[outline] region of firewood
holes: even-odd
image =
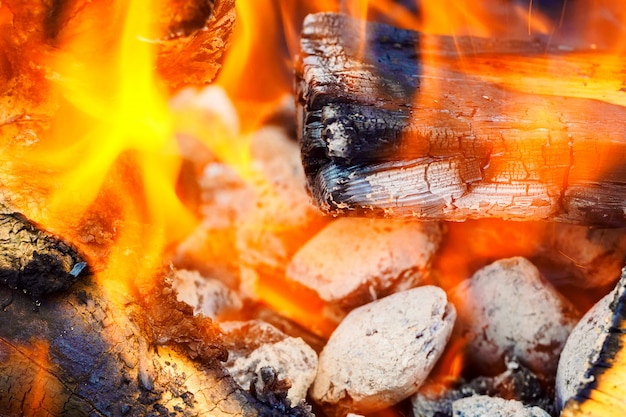
[[[371,22],[362,31],[362,22],[337,14],[316,14],[306,18],[301,39],[301,53],[296,64],[297,106],[302,157],[312,198],[324,212],[335,215],[377,215],[395,217],[460,221],[470,218],[494,217],[519,220],[551,219],[585,224],[626,225],[626,119],[626,110],[620,90],[622,64],[607,64],[600,53],[572,56],[540,42],[507,41],[426,35]],[[535,93],[530,86],[545,84],[546,75],[555,84],[567,86],[566,92]],[[591,66],[612,81],[595,80]],[[573,82],[560,82],[568,76]],[[585,91],[586,81],[593,85]],[[607,84],[616,89],[607,92]]]
[[[170,88],[175,89],[190,85],[205,85],[213,79],[221,66],[220,59],[230,42],[230,35],[235,25],[235,0],[169,0],[170,8],[162,8],[162,15],[170,18],[167,25],[168,34],[158,42],[157,69],[160,76],[168,82]],[[173,14],[169,14],[170,9],[174,9]]]
[[[94,27],[101,36],[103,45],[114,44],[119,40],[109,38],[119,35],[119,30],[112,30],[123,23],[122,17],[112,2],[102,1],[71,0],[53,1],[34,0],[26,3],[20,0],[11,0],[0,3],[0,15],[11,17],[10,23],[0,24],[0,35],[3,41],[0,46],[0,136],[4,139],[0,144],[0,152],[10,143],[35,141],[49,129],[51,121],[58,110],[61,99],[51,80],[56,76],[50,63],[69,38],[84,36],[84,26]],[[156,25],[161,38],[151,40],[156,44],[156,70],[170,91],[188,85],[205,85],[214,78],[221,65],[219,59],[228,46],[235,19],[234,0],[163,0],[154,3],[157,19]],[[97,59],[103,60],[101,51],[89,51]]]
[[[184,416],[209,414],[213,416],[311,416],[303,404],[292,408],[285,401],[263,402],[267,398],[285,398],[287,393],[257,393],[257,398],[240,388],[223,368],[220,361],[227,357],[221,344],[218,331],[208,318],[193,316],[191,307],[178,301],[167,281],[158,280],[152,289],[123,294],[114,290],[106,290],[94,280],[87,278],[74,285],[69,293],[62,292],[44,298],[35,310],[31,297],[0,285],[0,299],[2,304],[0,334],[0,415],[47,416],[123,416],[171,415]]]
[[[570,363],[574,358],[577,362],[575,370],[559,371],[575,379],[573,382],[568,382],[569,388],[564,392],[563,380],[560,381],[558,403],[563,409],[560,415],[565,417],[624,415],[626,411],[624,380],[624,335],[626,331],[626,269],[625,267],[614,290],[596,305],[577,326],[572,342],[565,354]],[[580,331],[588,331],[592,336],[588,340]],[[559,367],[568,365],[565,359],[563,364],[559,363]]]
[[[0,205],[0,283],[4,284],[13,289],[19,289],[29,294],[36,299],[46,294],[67,289],[81,276],[86,275],[88,271],[87,264],[81,255],[72,247],[58,238],[48,233],[18,213],[10,212],[2,213],[7,208]]]

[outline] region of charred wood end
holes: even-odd
[[[614,297],[610,305],[611,315],[611,325],[599,353],[595,358],[586,372],[584,381],[579,388],[577,393],[567,401],[561,415],[567,417],[573,417],[595,415],[612,415],[616,413],[621,414],[626,410],[626,400],[619,394],[620,390],[616,383],[623,383],[625,366],[624,359],[624,352],[626,352],[626,266],[622,271],[621,276],[614,291]]]
[[[66,290],[81,277],[89,274],[89,269],[85,260],[75,249],[55,236],[43,230],[20,214],[0,214],[0,282],[14,289],[18,289],[23,291],[36,299],[46,294]]]
[[[536,74],[536,68],[525,67],[516,60],[509,62],[510,56],[561,61],[569,66],[573,76],[582,62],[568,61],[568,57],[542,43],[426,35],[377,23],[363,22],[339,14],[322,13],[308,16],[303,26],[300,54],[296,62],[296,104],[301,155],[309,189],[320,210],[332,215],[376,216],[456,221],[487,217],[520,220],[548,219],[593,225],[626,226],[626,171],[622,162],[626,157],[626,107],[588,98],[572,84],[572,97],[528,92],[522,87],[501,81],[499,66],[512,67],[522,75],[516,78],[547,76],[562,77],[562,73]],[[554,115],[554,120],[529,119],[528,114]],[[474,62],[480,70],[472,74],[465,70],[468,62]],[[609,71],[618,80],[623,67],[617,65]],[[422,60],[425,51],[441,60]]]

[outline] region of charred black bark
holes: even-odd
[[[0,402],[0,415],[7,416],[195,416],[200,415],[223,416],[275,416],[279,415],[312,416],[305,404],[292,408],[287,404],[274,401],[264,402],[264,397],[257,398],[242,390],[222,367],[220,361],[225,358],[218,331],[207,318],[193,317],[190,306],[176,301],[174,292],[166,281],[157,281],[152,289],[136,294],[118,293],[105,290],[95,282],[88,278],[77,283],[71,293],[59,293],[43,298],[39,307],[34,310],[32,300],[21,292],[0,287],[0,300],[4,307],[0,313]]]
[[[375,23],[366,23],[333,13],[308,16],[301,37],[301,54],[296,65],[297,106],[303,163],[313,198],[323,211],[335,215],[374,215],[435,220],[463,220],[469,218],[494,217],[521,220],[553,219],[586,224],[626,225],[626,167],[622,162],[626,157],[626,107],[585,97],[584,86],[573,83],[564,94],[533,94],[519,78],[538,79],[537,69],[554,78],[573,77],[595,59],[577,61],[540,42],[493,41],[485,39],[430,36]],[[620,81],[620,65],[602,69]],[[534,66],[524,66],[524,59],[544,59]],[[506,79],[500,74],[509,72],[516,76]],[[544,70],[552,66],[568,70]]]
[[[47,232],[20,214],[16,213],[0,214],[0,283],[4,284],[13,289],[19,289],[37,299],[46,294],[66,290],[82,276],[88,275],[87,263],[79,253],[67,243]]]

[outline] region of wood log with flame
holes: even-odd
[[[585,224],[626,225],[626,101],[624,97],[623,63],[616,56],[597,52],[574,53],[568,48],[527,41],[507,41],[426,35],[374,23],[367,23],[336,14],[320,14],[307,17],[301,39],[301,54],[296,65],[299,130],[304,165],[313,198],[323,211],[335,215],[375,215],[433,220],[455,220],[488,217],[522,220],[552,219]]]
[[[42,298],[37,306],[25,294],[0,286],[0,299],[2,304],[0,338],[0,414],[11,416],[136,416],[161,415],[194,416],[201,415],[224,416],[310,416],[309,411],[300,404],[292,409],[284,401],[287,391],[250,394],[241,389],[219,364],[226,354],[219,342],[219,332],[209,319],[193,316],[191,307],[176,300],[173,290],[163,278],[149,291],[140,290],[135,294],[108,292],[89,278],[84,278],[68,292]]]
[[[104,0],[30,1],[6,1],[0,2],[0,226],[0,416],[146,416],[151,415],[280,416],[310,416],[307,406],[288,407],[284,383],[268,381],[269,392],[245,393],[224,370],[220,362],[225,358],[218,331],[209,319],[193,316],[191,307],[179,302],[164,274],[157,274],[152,282],[106,283],[98,274],[120,235],[112,233],[121,222],[121,216],[110,204],[121,191],[119,185],[109,185],[109,190],[100,194],[100,202],[78,224],[69,222],[64,230],[73,230],[72,239],[81,241],[78,246],[43,230],[50,225],[35,223],[19,213],[27,209],[37,213],[44,207],[51,190],[31,179],[50,177],[52,172],[26,160],[30,147],[44,140],[52,125],[68,115],[62,113],[64,97],[51,81],[59,76],[50,64],[69,42],[77,53],[100,59],[91,41],[79,42],[84,33],[96,30],[103,45],[119,43],[121,8],[127,3]],[[218,61],[228,44],[235,19],[234,0],[161,0],[153,2],[158,11],[158,38],[147,40],[157,45],[156,69],[170,90],[210,82],[220,65]],[[133,183],[128,169],[122,183]],[[19,174],[29,170],[31,182]]]
[[[178,301],[166,273],[157,275],[150,284],[122,287],[105,285],[90,274],[85,257],[75,248],[19,214],[3,207],[0,218],[0,319],[3,324],[0,328],[0,416],[125,416],[168,415],[193,416],[208,413],[213,416],[278,416],[311,417],[308,407],[302,404],[291,406],[286,398],[289,385],[282,381],[266,381],[266,391],[250,393],[243,390],[224,369],[221,363],[228,356],[220,342],[220,332],[209,318],[193,315],[193,307]]]

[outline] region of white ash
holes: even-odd
[[[287,267],[286,274],[288,279],[299,283],[317,292],[321,298],[339,311],[340,318],[347,312],[356,307],[394,292],[414,287],[426,283],[429,266],[441,240],[441,229],[437,223],[405,222],[391,220],[352,218],[339,218],[328,225],[299,249]]]
[[[239,255],[236,246],[236,238],[238,225],[254,208],[255,193],[251,186],[244,181],[231,166],[213,160],[205,166],[199,179],[200,191],[200,205],[199,209],[203,217],[202,221],[196,228],[178,247],[173,261],[176,267],[199,270],[202,274],[220,279],[232,288],[236,288],[240,284],[239,270],[240,266]]]
[[[452,331],[456,314],[453,306],[448,302],[444,290],[433,286],[423,286],[394,294],[355,309],[349,313],[332,334],[320,355],[318,373],[310,392],[312,399],[338,414],[350,412],[367,413],[388,407],[414,394],[426,378],[443,351]]]
[[[453,411],[452,416],[455,417],[550,417],[550,414],[538,407],[528,407],[519,401],[487,396],[473,396],[457,400],[452,405]]]
[[[221,316],[241,310],[243,303],[236,293],[232,291],[224,284],[220,281],[216,279],[207,278],[195,271],[183,270],[175,270],[172,276],[172,286],[178,292],[177,300],[185,302],[194,308],[194,314],[202,314],[213,319],[219,319]]]
[[[298,145],[279,128],[265,128],[245,138],[235,138],[241,145],[239,160],[222,162],[212,161],[205,166],[200,179],[202,223],[178,248],[174,261],[176,267],[197,269],[204,273],[217,277],[233,288],[240,286],[240,296],[255,298],[256,279],[260,275],[283,275],[285,266],[295,251],[329,221],[313,206],[305,188],[305,180]]]
[[[254,208],[254,190],[237,173],[233,167],[225,163],[213,162],[206,165],[200,179],[203,206],[202,211],[204,218],[205,227],[217,228],[232,227],[233,223],[245,218]]]
[[[262,368],[271,367],[277,374],[278,379],[288,379],[291,384],[287,396],[293,406],[305,400],[306,394],[316,375],[318,359],[316,353],[300,338],[289,337],[271,325],[257,320],[246,322],[228,322],[220,323],[220,327],[224,333],[224,344],[229,353],[229,358],[225,365],[226,369],[244,389],[248,390],[252,381],[256,379],[256,386],[257,392],[263,391],[262,387],[263,381],[259,376]]]
[[[252,137],[251,148],[251,169],[254,175],[247,179],[254,191],[251,209],[244,218],[238,219],[236,241],[236,245],[243,267],[265,274],[283,274],[286,265],[298,248],[302,245],[329,221],[319,211],[312,203],[305,187],[305,178],[301,162],[299,145],[289,138],[282,129],[269,127],[260,130]]]
[[[585,374],[592,364],[598,357],[611,325],[612,315],[610,305],[615,295],[615,289],[599,301],[585,314],[572,331],[563,350],[559,361],[556,379],[556,402],[558,410],[562,409],[567,400],[575,395],[579,387],[586,382]]]
[[[460,283],[450,294],[458,312],[458,326],[454,333],[467,340],[467,350],[468,358],[477,368],[486,372],[503,369],[505,355],[516,358],[535,372],[549,379],[554,377],[559,356],[571,329],[575,326],[577,314],[571,303],[558,293],[540,274],[537,268],[525,258],[516,257],[497,261],[476,272],[471,278]]]
[[[221,87],[214,85],[210,85],[199,90],[192,88],[185,88],[178,92],[170,101],[170,107],[176,113],[183,114],[187,114],[195,112],[201,112],[197,117],[197,123],[202,123],[211,126],[214,130],[216,124],[227,133],[229,137],[236,137],[240,130],[240,120],[236,109],[225,90]]]

